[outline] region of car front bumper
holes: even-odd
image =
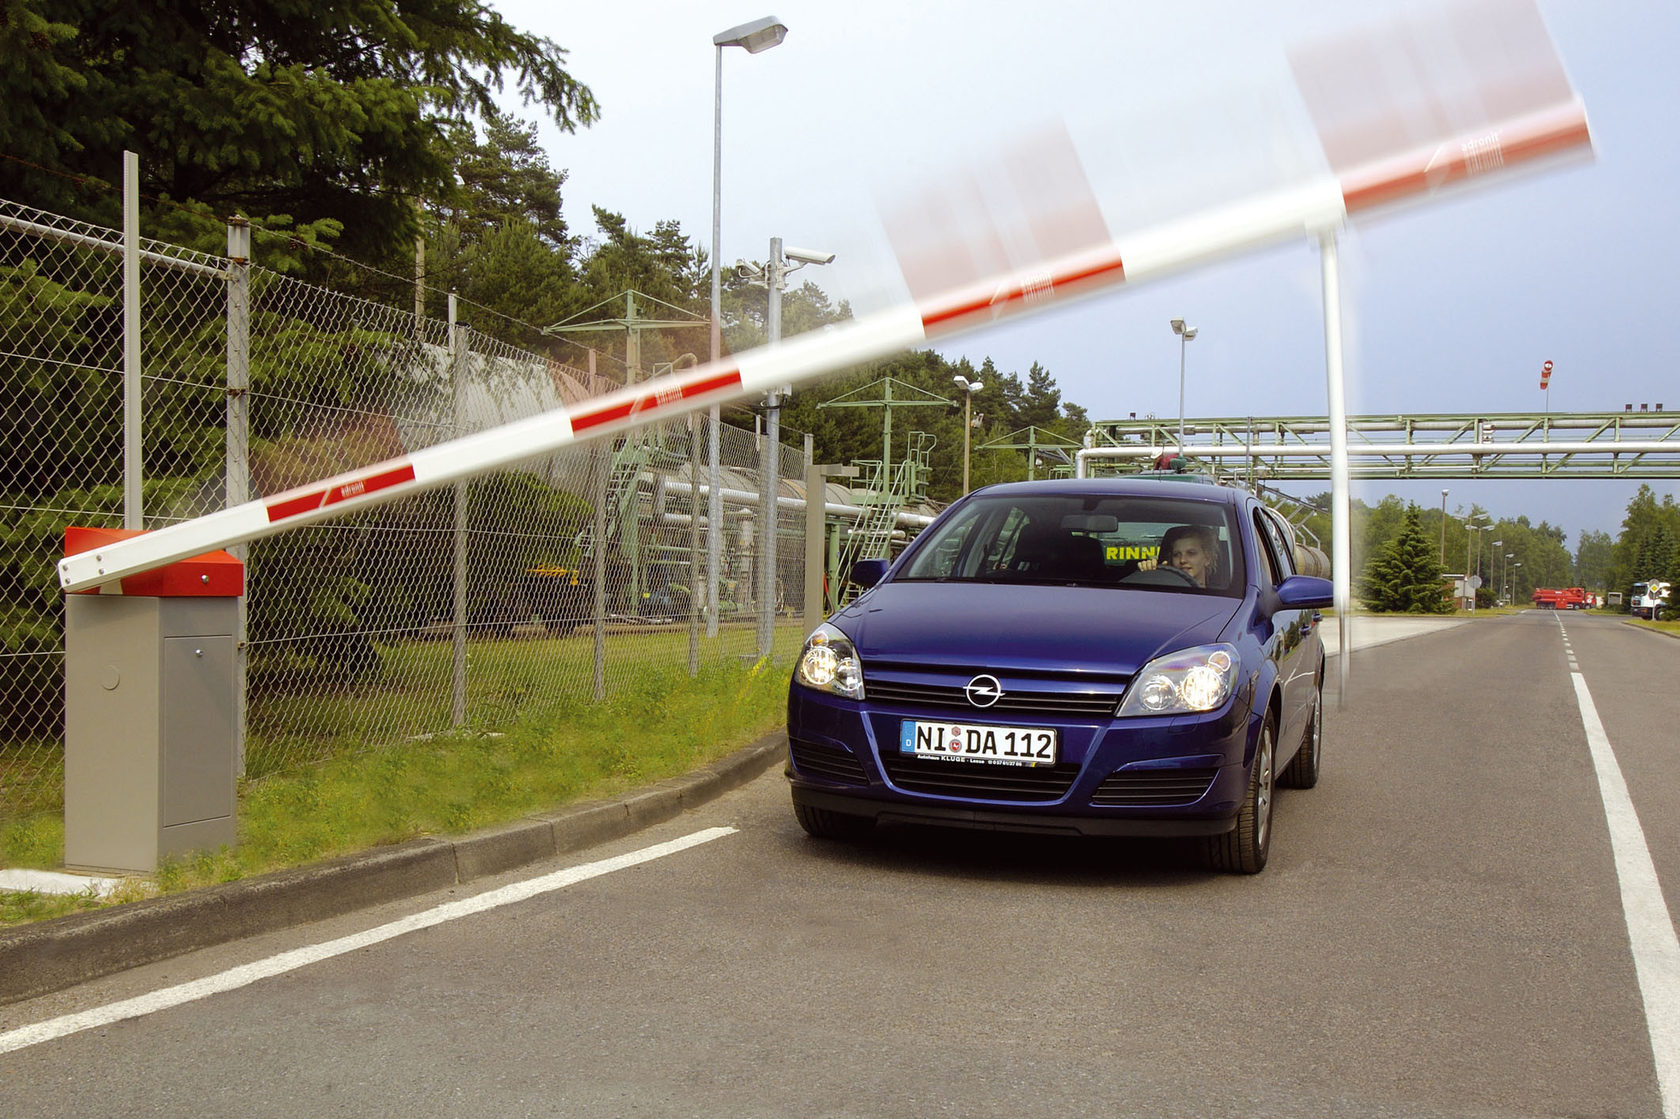
[[[945,720],[952,712],[881,706],[841,699],[795,685],[790,692],[788,718],[790,753],[786,769],[795,803],[884,822],[1098,836],[1182,836],[1222,834],[1233,828],[1247,786],[1247,765],[1257,728],[1243,694],[1212,714],[1080,721],[1011,716],[1001,724],[1057,727],[1060,744],[1059,764],[1052,770],[909,758],[898,751],[899,727],[904,719]]]

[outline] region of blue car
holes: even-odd
[[[851,575],[868,589],[809,635],[795,668],[788,698],[789,776],[796,819],[812,836],[849,839],[885,822],[1072,834],[1199,837],[1212,867],[1233,872],[1258,873],[1268,860],[1275,786],[1310,787],[1317,783],[1322,755],[1324,658],[1317,611],[1331,603],[1330,581],[1297,572],[1297,551],[1289,523],[1245,490],[1216,484],[1137,476],[1004,484],[976,491],[951,506],[894,561],[862,561]]]

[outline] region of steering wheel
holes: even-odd
[[[1147,571],[1140,570],[1126,577],[1123,581],[1127,583],[1154,585],[1186,586],[1200,589],[1200,584],[1184,570],[1163,564]]]

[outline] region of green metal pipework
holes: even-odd
[[[1516,413],[1369,415],[1349,417],[1348,428],[1351,447],[1379,450],[1391,443],[1397,447],[1393,455],[1356,454],[1350,464],[1351,475],[1361,478],[1680,478],[1680,414],[1658,410],[1599,413]],[[1224,417],[1186,419],[1186,439],[1205,438],[1205,457],[1216,459],[1244,456],[1251,445],[1301,446],[1323,451],[1310,457],[1250,456],[1250,470],[1272,480],[1321,480],[1329,476],[1328,422],[1323,416],[1266,418]],[[1093,422],[1090,438],[1093,446],[1165,447],[1177,444],[1176,421],[1149,418]],[[1545,451],[1549,442],[1595,445],[1593,450]],[[1639,443],[1644,449],[1621,450],[1621,443]],[[1198,447],[1193,441],[1186,451],[1194,457]]]

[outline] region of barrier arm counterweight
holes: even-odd
[[[1351,213],[1424,195],[1450,183],[1590,145],[1584,110],[1575,100],[1543,114],[1531,114],[1495,130],[1393,157],[1124,236],[1027,268],[677,374],[631,386],[571,408],[559,409],[62,559],[59,570],[64,591],[95,589],[164,564],[350,513],[585,442],[612,436],[649,422],[673,419],[705,407],[756,397],[781,386],[800,384],[874,358],[989,325],[1000,319],[1040,312],[1130,281],[1134,283],[1291,238],[1317,238],[1340,227]]]

